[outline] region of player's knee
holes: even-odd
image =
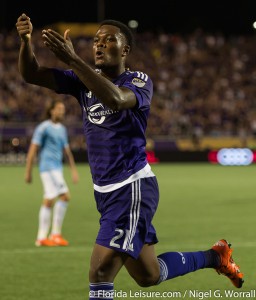
[[[142,287],[148,287],[153,286],[157,284],[159,278],[158,277],[160,276],[156,275],[152,274],[153,275],[149,275],[142,277],[138,278],[134,278],[137,284]]]
[[[44,199],[43,204],[45,206],[49,208],[51,208],[52,207],[54,202],[53,201],[53,200]]]
[[[100,266],[96,268],[91,268],[89,274],[90,282],[111,282],[113,280],[110,275],[108,270],[105,268],[101,266]]]
[[[65,193],[65,194],[60,195],[60,199],[65,202],[66,202],[70,201],[70,197],[69,193]]]

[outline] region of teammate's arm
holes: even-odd
[[[35,144],[31,143],[29,148],[26,160],[25,180],[27,183],[31,183],[32,181],[32,171],[34,160],[37,154],[39,146]]]
[[[77,183],[79,181],[79,177],[76,166],[75,161],[73,155],[69,146],[66,146],[64,149],[64,153],[68,161],[71,171],[72,179],[73,183]]]

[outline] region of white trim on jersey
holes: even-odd
[[[142,72],[138,71],[136,71],[137,75],[137,77],[146,82],[148,79],[148,75]]]
[[[95,184],[94,185],[94,189],[99,192],[104,193],[110,192],[115,190],[129,183],[131,183],[141,178],[154,177],[155,175],[151,170],[151,168],[149,164],[147,164],[144,168],[132,175],[127,179],[121,182],[107,185],[103,186],[99,186]]]

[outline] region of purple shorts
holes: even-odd
[[[159,202],[159,191],[156,177],[149,177],[147,178],[143,178],[128,184],[114,191],[107,193],[101,193],[94,190],[95,199],[97,204],[97,208],[101,215],[100,222],[100,227],[96,241],[97,244],[113,249],[117,251],[124,252],[137,259],[144,244],[154,244],[158,242],[155,229],[151,223]]]

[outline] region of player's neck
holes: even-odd
[[[52,119],[54,118],[50,119],[52,123],[56,124],[60,123],[60,121],[56,119]]]
[[[124,67],[121,67],[117,68],[105,68],[100,70],[100,74],[106,78],[112,81],[114,79],[121,75],[121,74],[125,72],[126,69]]]

